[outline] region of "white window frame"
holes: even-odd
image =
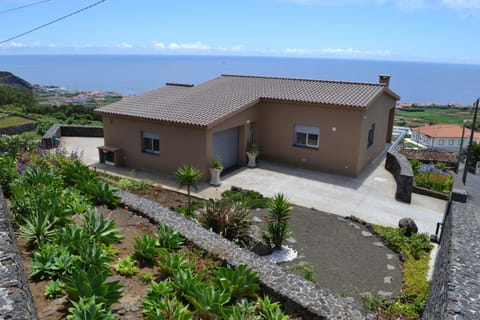
[[[444,145],[444,139],[439,139],[438,141],[438,145]]]
[[[299,147],[314,148],[318,149],[319,147],[320,131],[320,127],[301,125],[295,125],[294,128],[294,145]],[[305,143],[299,142],[298,135],[300,134],[304,134],[305,136]],[[315,136],[316,136],[316,143],[314,144],[310,144],[310,140]]]
[[[454,139],[449,139],[448,144],[449,145],[454,145]]]
[[[159,134],[154,133],[152,132],[148,132],[142,131],[141,136],[141,144],[142,152],[158,155],[160,154],[160,143]],[[146,139],[150,139],[151,141],[148,146],[145,140]],[[157,144],[158,148],[156,148],[155,141],[157,141]]]

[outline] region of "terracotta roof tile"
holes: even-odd
[[[412,130],[420,133],[426,136],[436,138],[462,138],[462,131],[463,127],[461,125],[453,124],[437,124],[433,125],[413,128]],[[470,136],[471,132],[470,129],[466,128],[464,135],[466,137]]]
[[[245,76],[223,75],[214,79],[196,86],[189,86],[169,85],[96,109],[100,113],[105,114],[120,115],[193,125],[206,126],[226,117],[232,113],[263,99],[326,104],[341,106],[364,108],[376,97],[383,92],[386,91],[398,100],[396,95],[381,84],[329,81],[298,79]]]

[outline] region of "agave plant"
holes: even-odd
[[[172,298],[163,298],[156,301],[152,304],[144,305],[143,310],[144,316],[149,320],[189,320],[193,319],[194,313],[188,310],[188,306],[186,306],[180,301],[174,297]]]
[[[175,289],[168,280],[166,280],[159,282],[154,282],[153,280],[151,287],[148,292],[143,301],[143,307],[146,309],[151,308],[156,305],[158,301],[175,296]]]
[[[225,291],[220,291],[215,288],[211,287],[197,287],[194,291],[184,295],[185,299],[190,302],[195,309],[199,318],[202,319],[225,319],[231,315],[233,307],[226,305],[231,301],[231,297],[229,293]]]
[[[261,319],[272,320],[288,320],[288,316],[287,316],[281,311],[280,306],[278,302],[271,302],[267,295],[263,298],[260,298],[257,300],[256,307],[258,313],[261,317]]]
[[[258,273],[254,272],[246,265],[242,264],[235,269],[233,269],[229,266],[225,268],[223,267],[219,268],[215,273],[215,277],[212,281],[215,286],[221,290],[227,291],[234,299],[244,297],[255,297],[257,292],[260,288],[258,284]]]
[[[173,275],[180,270],[184,270],[188,268],[189,266],[189,261],[183,256],[179,254],[175,253],[176,254],[165,254],[161,256],[160,257],[160,266],[162,273],[166,275],[167,276],[171,276]]]
[[[20,232],[27,240],[30,245],[34,247],[38,247],[45,243],[54,236],[55,232],[55,224],[54,220],[49,212],[37,212],[32,214],[24,220],[24,224],[20,226]]]
[[[41,246],[39,249],[34,252],[32,261],[30,265],[31,272],[30,275],[33,279],[38,280],[49,279],[59,277],[72,267],[74,260],[72,256],[69,253],[67,248],[60,246],[56,246],[48,243]]]
[[[233,306],[232,311],[228,318],[228,320],[242,320],[246,319],[251,320],[262,320],[263,318],[259,315],[257,314],[255,305],[251,302],[246,299],[242,299],[242,300],[237,303],[237,304]]]
[[[61,279],[64,283],[64,289],[71,301],[79,301],[83,298],[89,298],[95,295],[97,303],[102,303],[109,306],[119,301],[122,295],[122,285],[120,285],[118,281],[107,282],[106,280],[110,273],[108,270],[97,270],[94,268],[89,268],[88,271],[78,267],[73,269],[71,273],[62,277]]]
[[[123,258],[119,258],[117,262],[114,266],[115,271],[119,273],[121,275],[127,276],[131,276],[137,273],[138,269],[137,271],[136,260],[130,255],[128,255]]]
[[[87,211],[82,217],[82,220],[84,224],[83,227],[87,234],[91,236],[94,240],[102,243],[108,245],[121,241],[124,237],[119,233],[121,228],[117,227],[114,220],[106,219],[104,217],[97,209]]]
[[[164,248],[174,250],[174,249],[178,249],[182,247],[184,242],[184,238],[183,237],[179,235],[178,231],[174,230],[173,230],[166,225],[159,225],[158,232],[157,245]]]
[[[156,246],[156,239],[151,236],[147,234],[141,237],[135,237],[134,241],[135,241],[133,250],[133,254],[138,261],[145,264],[152,264],[156,262],[157,257],[161,255],[164,252]]]
[[[80,243],[90,242],[90,236],[86,233],[84,229],[75,224],[71,224],[57,230],[53,238],[53,242],[61,246],[67,247],[72,254],[79,255],[80,253]]]
[[[194,294],[195,290],[199,290],[207,286],[203,281],[203,275],[194,273],[191,269],[180,269],[173,277],[173,285],[178,293],[180,293],[183,295]]]
[[[63,284],[60,280],[56,279],[58,280],[51,280],[45,287],[45,292],[44,294],[47,299],[54,299],[60,297],[64,295]]]
[[[95,242],[90,242],[84,241],[79,244],[77,244],[79,249],[79,258],[80,262],[79,265],[85,268],[90,268],[99,271],[107,269],[110,263],[113,259],[109,254],[109,253],[102,245]]]
[[[115,320],[116,318],[112,313],[110,309],[106,307],[104,303],[97,303],[97,296],[90,296],[92,297],[82,298],[78,302],[72,301],[73,307],[69,308],[70,315],[67,316],[67,320]]]

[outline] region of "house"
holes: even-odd
[[[411,140],[418,144],[425,146],[427,148],[450,152],[454,152],[458,153],[461,145],[462,145],[464,150],[468,145],[471,132],[467,127],[463,133],[463,126],[455,124],[438,124],[434,125],[431,125],[413,128],[412,131],[412,136]],[[462,142],[462,135],[463,137],[463,145]],[[477,135],[476,140],[479,139]]]
[[[380,75],[380,83],[366,83],[229,75],[224,75],[196,86],[168,83],[163,87],[95,109],[103,118],[105,145],[100,147],[100,162],[171,173],[187,162],[193,164],[208,178],[208,169],[214,159],[221,159],[225,168],[233,168],[246,162],[246,149],[249,142],[257,144],[261,158],[293,165],[349,176],[357,176],[385,147],[391,141],[395,104],[400,97],[389,89],[390,76]]]

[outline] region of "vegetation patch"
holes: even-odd
[[[429,268],[429,253],[433,247],[429,241],[429,235],[424,233],[413,234],[409,237],[405,235],[405,229],[403,229],[374,225],[374,231],[381,236],[391,249],[401,254],[405,255],[406,259],[403,262],[403,287],[402,292],[398,298],[394,299],[386,299],[382,297],[370,295],[364,296],[364,300],[365,304],[371,311],[376,312],[378,319],[420,319],[430,290],[430,283],[427,279],[427,275]]]
[[[446,194],[450,192],[454,182],[453,175],[451,171],[445,169],[445,164],[441,162],[426,164],[424,164],[419,161],[415,159],[410,160],[414,175],[414,181],[417,186]]]

